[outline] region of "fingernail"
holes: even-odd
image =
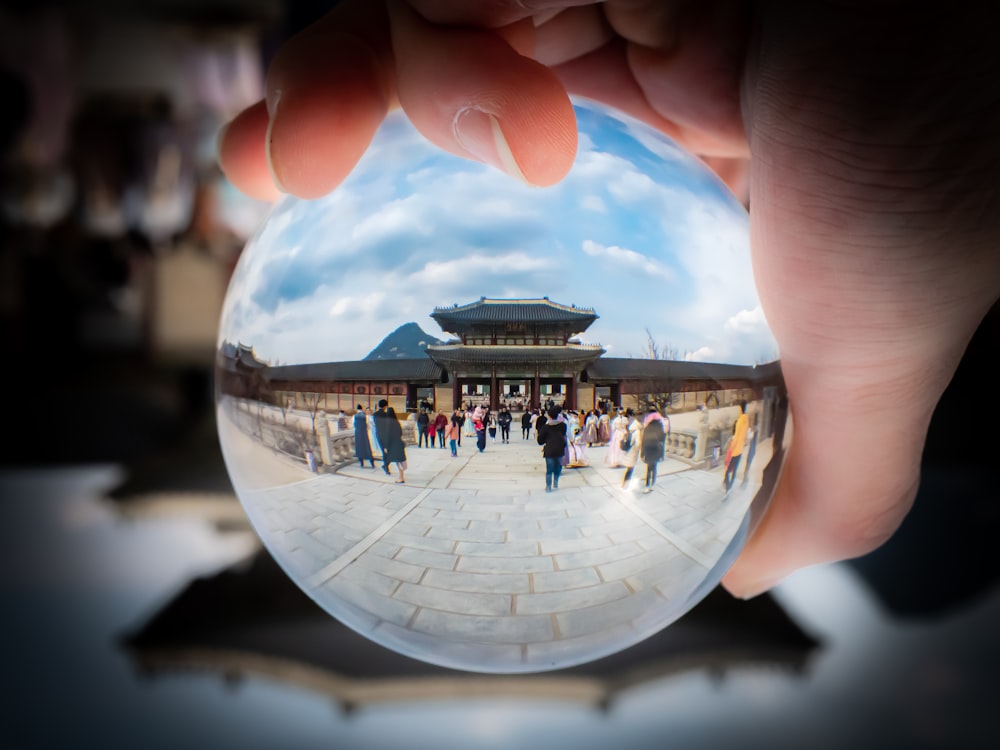
[[[277,120],[279,111],[278,106],[281,95],[281,91],[275,91],[269,96],[267,106],[269,117],[265,137],[265,152],[266,162],[269,172],[274,183],[278,190],[283,193],[289,192],[284,187],[275,168],[272,156],[272,133],[275,121]]]
[[[516,162],[498,121],[494,116],[477,109],[467,108],[457,114],[454,121],[454,132],[457,139],[464,149],[477,159],[493,166],[525,183],[530,185]]]

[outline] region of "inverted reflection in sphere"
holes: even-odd
[[[569,666],[622,650],[670,624],[716,586],[770,498],[786,440],[787,403],[774,343],[761,312],[751,276],[746,212],[714,175],[661,134],[603,107],[578,100],[579,152],[570,176],[552,188],[530,188],[483,165],[448,155],[425,142],[402,115],[391,115],[353,175],[331,195],[315,201],[284,199],[246,247],[231,283],[221,321],[217,371],[219,432],[227,467],[248,516],[268,549],[298,585],[340,621],[382,645],[431,663],[484,672],[529,672]]]

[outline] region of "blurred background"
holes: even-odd
[[[277,45],[336,4],[301,0],[94,0],[83,3],[4,0],[0,5],[0,335],[6,437],[0,460],[0,648],[4,747],[437,747],[667,747],[997,747],[1000,604],[996,543],[1000,512],[993,460],[998,309],[985,320],[933,419],[917,507],[885,547],[859,560],[802,571],[768,595],[740,603],[719,590],[673,627],[619,655],[573,669],[515,678],[474,675],[430,667],[386,651],[339,626],[293,586],[261,549],[229,485],[215,433],[211,388],[217,321],[228,278],[244,243],[269,207],[238,194],[221,176],[214,158],[219,126],[263,94],[264,71]]]

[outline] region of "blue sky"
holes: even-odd
[[[487,166],[447,154],[425,141],[399,112],[390,116],[358,167],[341,187],[318,200],[283,199],[248,244],[232,281],[223,312],[220,339],[252,344],[261,358],[288,363],[361,359],[396,326],[413,320],[432,336],[448,338],[429,316],[435,306],[466,303],[481,298],[548,297],[556,302],[594,308],[601,318],[580,338],[606,347],[609,356],[641,356],[648,328],[660,346],[675,349],[683,358],[744,364],[776,358],[776,347],[762,315],[751,275],[747,214],[719,180],[669,140],[646,126],[588,103],[578,102],[579,149],[571,174],[552,188],[531,188]]]

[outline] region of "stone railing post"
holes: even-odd
[[[330,428],[325,411],[319,411],[316,416],[316,435],[319,445],[321,459],[323,464],[329,466],[334,463],[330,435]]]
[[[703,419],[699,424],[697,435],[693,447],[692,459],[694,463],[699,464],[705,461],[708,442],[708,423],[707,419]]]

